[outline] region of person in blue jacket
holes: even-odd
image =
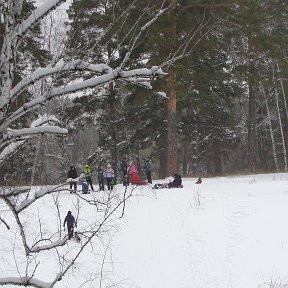
[[[68,211],[68,212],[64,220],[64,224],[63,225],[65,229],[65,224],[67,223],[68,234],[68,238],[71,239],[73,237],[74,233],[74,225],[77,229],[77,224],[74,217],[71,212],[72,211]]]

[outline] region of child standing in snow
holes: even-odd
[[[107,166],[106,172],[105,170],[105,174],[107,185],[108,190],[112,191],[111,190],[113,189],[112,180],[113,180],[115,176],[114,175],[114,171],[109,163]]]
[[[75,166],[70,166],[70,168],[67,174],[67,178],[70,179],[76,179],[77,177],[77,172]],[[73,185],[74,187],[74,191],[75,193],[77,189],[77,185],[76,181],[70,181],[70,190],[72,190]],[[72,191],[69,192],[72,193]]]

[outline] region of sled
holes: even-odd
[[[80,242],[81,240],[81,239],[78,233],[77,232],[76,230],[74,233],[74,237],[77,242]]]
[[[153,187],[153,189],[157,189],[170,188],[168,189],[175,188],[183,188],[183,185],[182,184],[177,186],[171,187],[169,187],[169,183],[165,183],[161,184],[157,183],[159,184],[155,184]]]
[[[68,236],[68,240],[71,240],[72,239],[78,242],[82,241],[81,240],[81,239],[77,231],[72,232],[74,231],[73,230],[71,231],[70,232],[67,236]]]

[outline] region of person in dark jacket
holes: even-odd
[[[178,174],[174,174],[174,180],[168,184],[168,188],[178,188],[182,187],[182,179],[180,175]]]
[[[124,157],[123,158],[121,161],[120,165],[120,169],[122,173],[123,181],[123,185],[126,186],[129,184],[128,172],[128,168],[127,159],[128,158]]]
[[[67,223],[68,234],[68,238],[71,239],[73,237],[74,233],[74,225],[77,229],[77,224],[74,217],[71,212],[72,211],[68,211],[68,212],[64,220],[64,224],[63,225],[65,229],[65,224]]]
[[[67,173],[67,178],[70,179],[75,179],[77,178],[77,174],[76,167],[74,166],[70,166],[70,168],[68,172]],[[75,181],[70,181],[70,190],[72,190],[73,185],[74,187],[74,192],[76,192],[77,188],[77,182]],[[69,192],[72,193],[72,191]]]
[[[104,191],[105,190],[104,183],[104,171],[100,165],[97,170],[97,176],[99,185],[99,189],[100,191]]]
[[[150,158],[151,157],[147,157],[144,161],[144,167],[146,174],[146,176],[149,184],[150,182],[152,185],[152,162]]]

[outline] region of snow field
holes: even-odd
[[[288,234],[287,230],[288,208],[288,175],[284,173],[274,174],[203,179],[203,184],[195,185],[196,178],[183,179],[184,189],[162,189],[154,190],[149,186],[138,186],[133,192],[133,197],[126,202],[125,215],[120,219],[123,206],[101,229],[102,233],[94,239],[92,245],[87,245],[83,253],[66,276],[54,287],[108,287],[112,285],[123,288],[256,288],[286,288],[288,281]],[[62,230],[61,235],[65,235],[62,226],[64,218],[69,209],[74,215],[79,208],[78,223],[78,231],[83,232],[98,224],[105,213],[100,206],[92,206],[66,191],[53,195],[49,195],[42,198],[21,215],[28,230],[28,242],[31,243],[38,239],[40,234],[39,224],[41,221],[41,234],[54,240],[58,240],[57,231]],[[1,209],[2,215],[13,228],[9,231],[2,226],[0,230],[1,244],[0,271],[1,277],[18,276],[17,268],[21,274],[25,271],[26,261],[18,232],[9,211]],[[48,282],[65,266],[73,254],[77,253],[83,244],[86,237],[82,237],[82,245],[72,241],[53,252],[42,252],[32,256],[28,270],[32,272],[36,262],[40,264],[35,273],[35,277]],[[103,194],[96,192],[85,196],[85,200],[106,200],[106,190]],[[119,184],[115,187],[114,196],[119,199],[124,187]],[[61,220],[55,207],[57,202]]]

